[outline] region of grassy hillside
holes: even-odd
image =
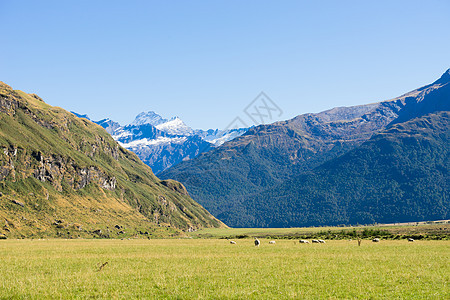
[[[191,199],[181,184],[172,180],[162,181],[155,177],[150,168],[141,162],[135,154],[119,146],[103,128],[85,119],[81,119],[62,109],[48,105],[36,95],[30,95],[20,91],[14,91],[4,83],[0,84],[0,235],[12,236],[104,236],[117,237],[144,233],[156,235],[178,234],[182,230],[192,230],[198,228],[224,226],[221,222],[210,215],[206,210]]]

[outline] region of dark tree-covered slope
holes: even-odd
[[[329,161],[309,172],[296,177],[262,193],[248,198],[244,205],[244,211],[248,213],[247,217],[229,215],[238,226],[247,226],[252,223],[259,227],[310,226],[319,225],[362,224],[433,220],[446,219],[450,218],[450,163],[449,158],[450,142],[450,112],[440,112],[398,124],[374,136],[359,147],[335,159]]]

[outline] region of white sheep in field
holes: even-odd
[[[309,244],[309,241],[307,240],[301,240],[298,242],[302,243]]]
[[[272,240],[273,241],[269,241],[269,244],[275,244],[276,242]]]
[[[327,243],[323,240],[319,239],[319,241],[318,239],[319,243]]]
[[[380,242],[380,239],[379,238],[375,238],[371,241],[374,242]]]
[[[236,244],[236,242],[232,240],[227,239],[230,243],[231,244]]]
[[[320,243],[319,240],[314,239],[313,238],[312,243]]]
[[[259,247],[260,243],[260,242],[256,237],[254,242],[255,246]]]
[[[412,238],[408,238],[408,242],[414,242],[414,239]]]

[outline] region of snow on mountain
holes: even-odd
[[[139,113],[133,122],[127,126],[122,126],[118,123],[108,119],[95,122],[106,129],[112,136],[117,141],[124,147],[137,154],[140,159],[151,167],[155,174],[157,174],[162,171],[185,160],[191,159],[245,133],[249,129],[243,128],[239,129],[225,130],[212,129],[206,130],[194,130],[188,126],[178,117],[174,117],[168,120],[162,117],[153,111]],[[82,117],[88,117],[85,115],[78,115]]]
[[[155,126],[156,128],[169,134],[176,135],[190,136],[195,132],[189,127],[178,117],[173,117],[175,118],[172,118],[168,121]]]
[[[122,128],[118,128],[112,133],[111,134],[114,140],[121,142],[121,140],[125,139],[129,137],[131,137],[134,135],[129,131],[127,131]]]
[[[130,125],[134,126],[138,126],[146,124],[149,124],[153,126],[162,131],[172,135],[177,135],[190,136],[195,132],[188,126],[178,117],[174,117],[169,120],[162,117],[158,114],[153,111],[149,111],[147,112],[143,112],[137,115],[134,121]]]
[[[159,125],[163,123],[168,122],[168,120],[163,118],[159,115],[153,111],[149,111],[147,112],[143,112],[137,115],[135,119],[130,125],[138,126],[140,125],[149,124],[155,126]]]
[[[128,143],[123,143],[119,142],[122,146],[128,149],[140,148],[148,146],[152,146],[168,144],[172,143],[175,144],[181,144],[187,140],[187,137],[163,137],[161,136],[155,139],[142,138],[144,139],[135,140]]]
[[[238,128],[240,129],[222,130],[216,130],[202,137],[203,139],[204,140],[212,144],[217,147],[218,146],[222,145],[224,143],[244,134],[248,129],[246,128]]]

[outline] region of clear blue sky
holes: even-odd
[[[193,128],[223,128],[237,116],[244,116],[242,111],[262,90],[271,97],[285,113],[278,119],[288,119],[303,113],[320,111],[337,106],[348,106],[389,99],[435,80],[450,66],[450,1],[156,1],[15,1],[0,0],[1,39],[0,52],[0,79],[14,88],[38,94],[49,104],[89,115],[93,120],[109,117],[123,124],[130,123],[139,112],[153,110],[166,117],[178,115]]]

